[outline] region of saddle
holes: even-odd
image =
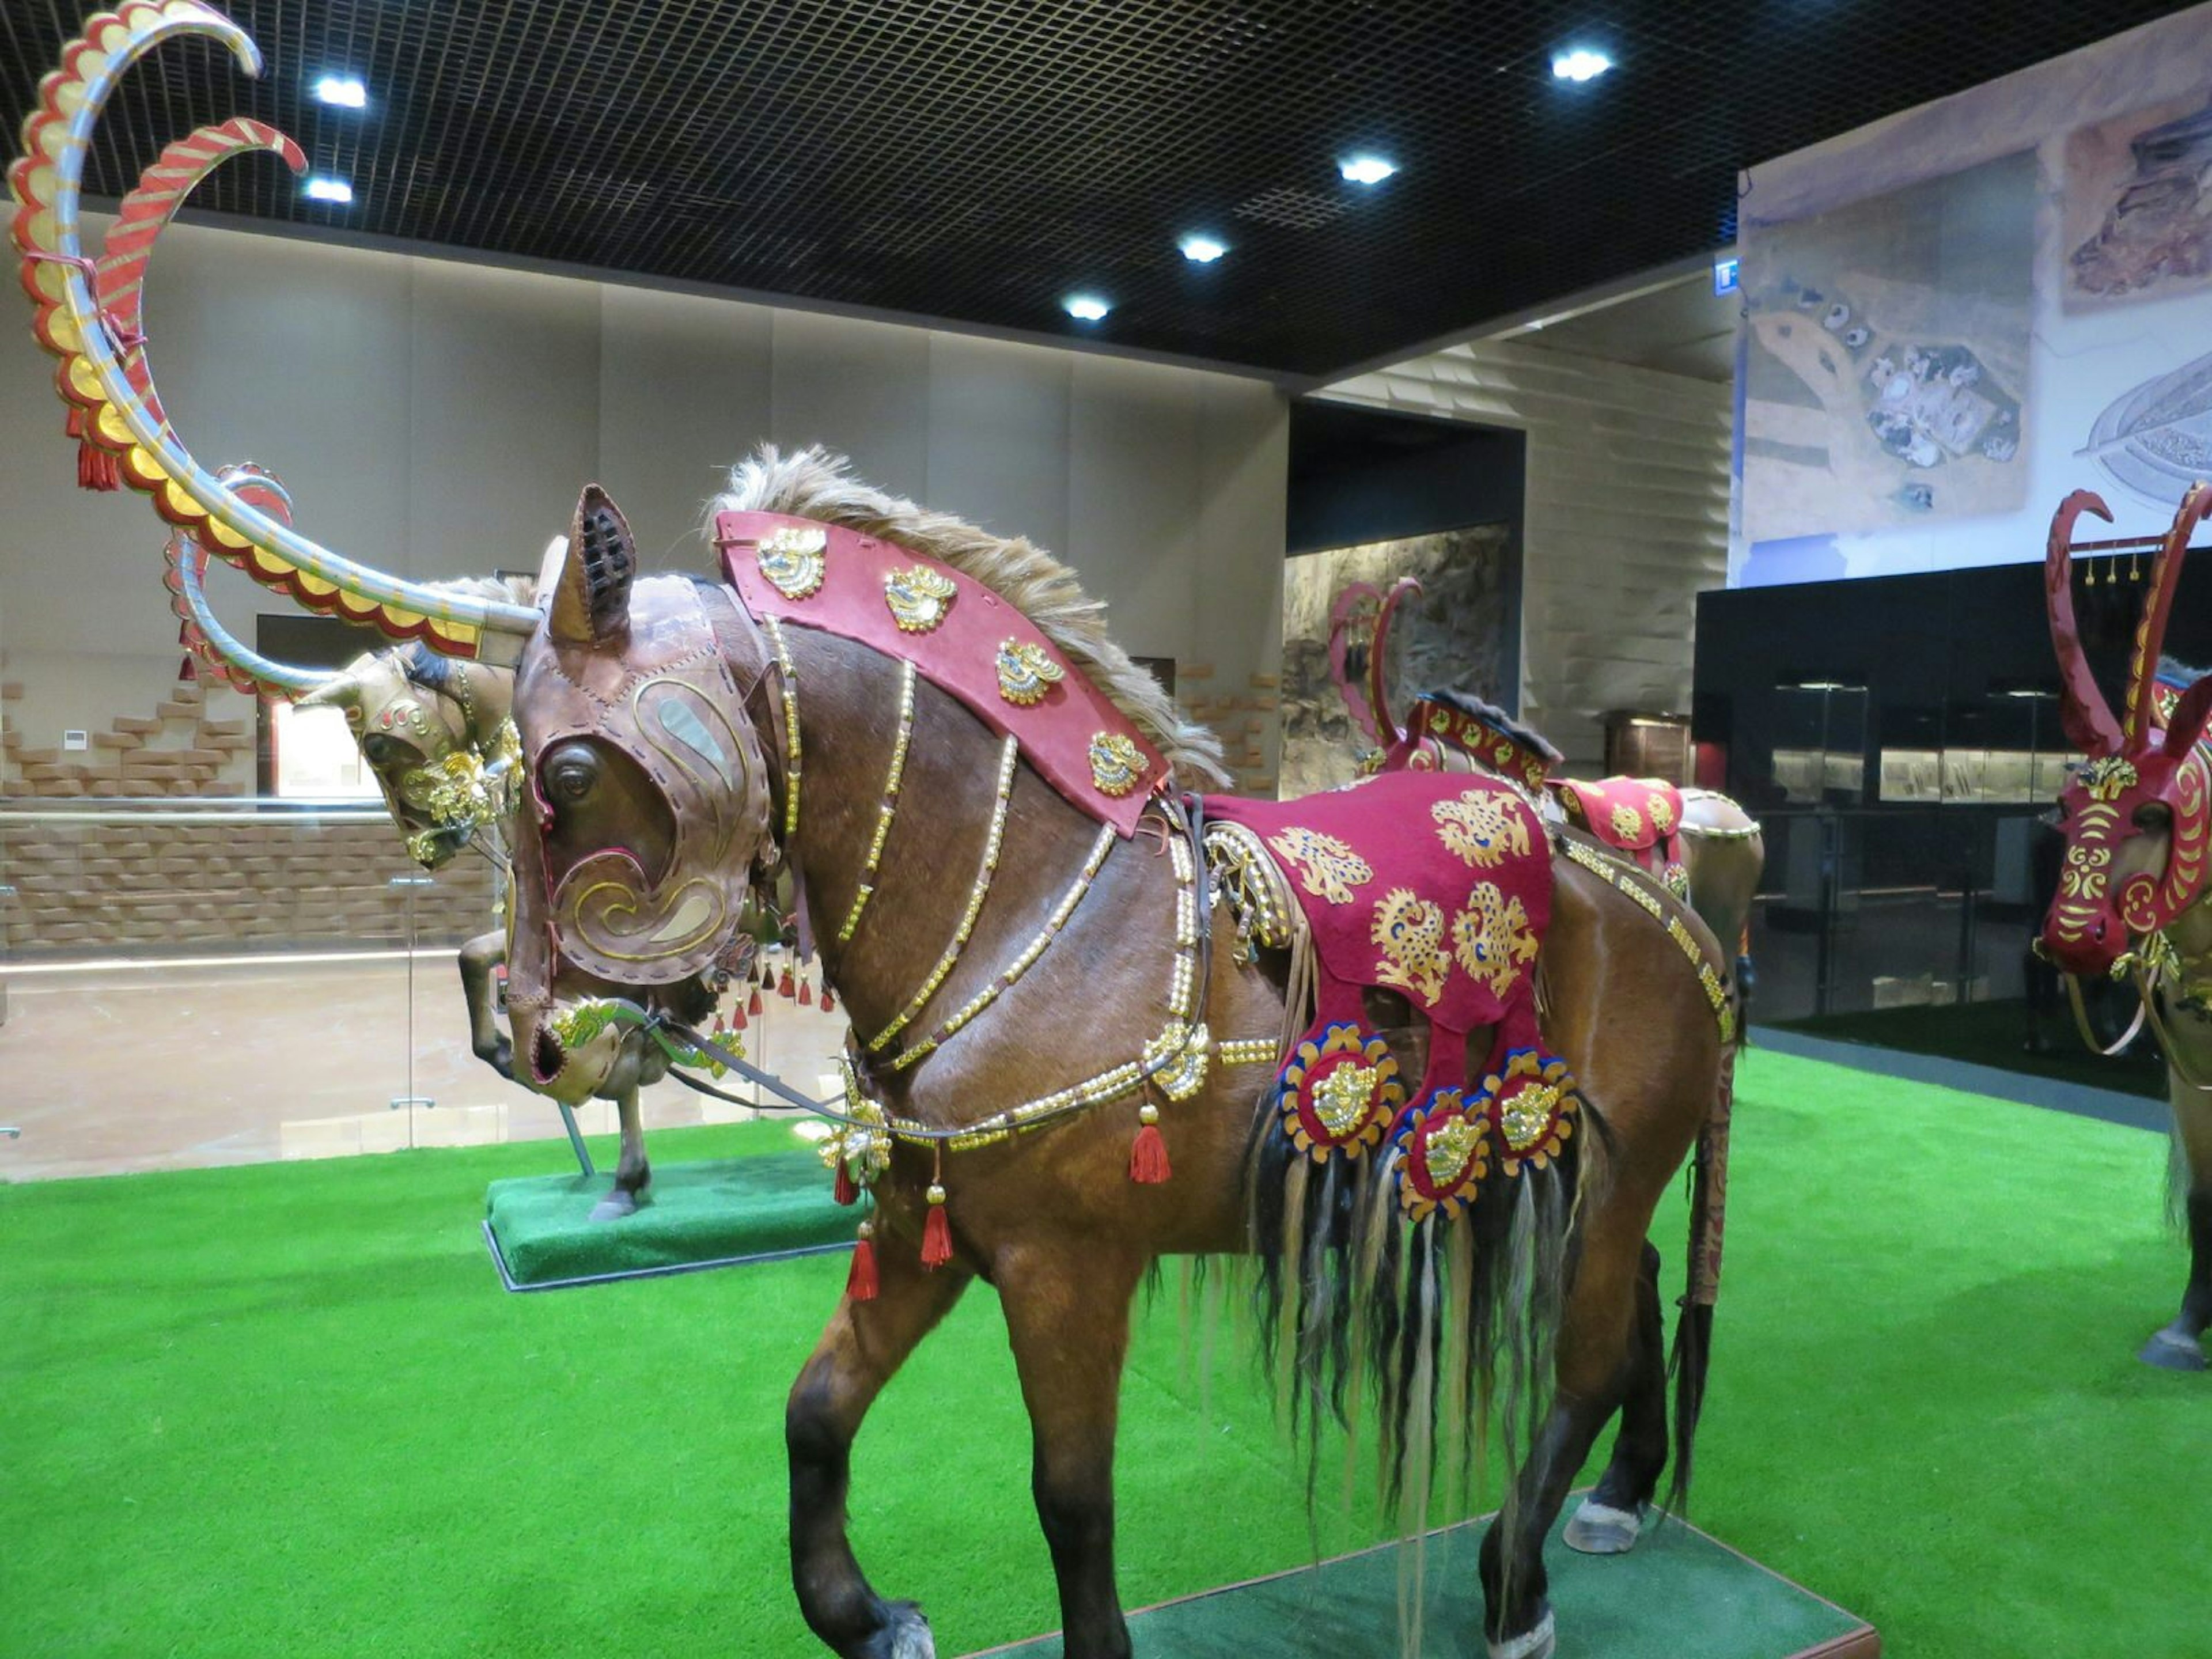
[[[1542,821],[1523,793],[1493,777],[1422,770],[1386,771],[1340,789],[1285,802],[1207,797],[1206,857],[1249,943],[1293,950],[1293,1004],[1309,1020],[1279,1070],[1276,1094],[1280,1130],[1317,1164],[1358,1157],[1386,1139],[1400,1158],[1399,1196],[1412,1219],[1455,1215],[1473,1203],[1494,1158],[1505,1176],[1547,1165],[1572,1133],[1577,1104],[1564,1062],[1543,1051],[1535,1007],[1534,970],[1552,908],[1551,846]],[[1366,992],[1399,992],[1430,1028],[1426,1071],[1409,1094],[1385,1041],[1367,1022]],[[1494,1030],[1480,1085],[1468,1088],[1467,1045],[1478,1028]]]

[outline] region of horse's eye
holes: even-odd
[[[405,746],[398,740],[382,733],[373,733],[362,739],[361,747],[364,757],[373,767],[381,768],[397,763],[405,757]]]
[[[2133,823],[2139,831],[2157,832],[2170,830],[2172,824],[2171,809],[2162,803],[2150,802],[2138,807],[2133,814]]]
[[[551,792],[557,799],[572,804],[580,803],[590,795],[596,785],[596,777],[592,767],[580,762],[568,762],[556,766],[552,771],[550,780]]]

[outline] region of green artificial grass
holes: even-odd
[[[1799,1659],[1864,1628],[1863,1621],[1762,1569],[1686,1524],[1656,1528],[1626,1557],[1595,1558],[1575,1554],[1559,1542],[1563,1516],[1548,1549],[1550,1599],[1560,1628],[1571,1633],[1567,1651],[1604,1655],[1610,1659]],[[1406,1551],[1383,1546],[1310,1567],[1143,1610],[1130,1619],[1133,1646],[1146,1659],[1248,1659],[1259,1653],[1286,1659],[1340,1659],[1369,1652],[1390,1659],[1395,1650],[1376,1638],[1396,1628]],[[1422,1653],[1443,1658],[1467,1652],[1467,1635],[1482,1618],[1478,1552],[1486,1522],[1478,1519],[1431,1535],[1423,1574]],[[991,1651],[993,1659],[1065,1659],[1058,1634]]]
[[[847,1261],[833,1255],[519,1297],[487,1272],[477,1223],[487,1181],[556,1168],[559,1148],[507,1146],[0,1188],[0,1655],[246,1659],[266,1656],[500,1656],[814,1653],[787,1584],[782,1399],[842,1287]],[[1741,1067],[1727,1267],[1693,1518],[1716,1535],[1872,1621],[1911,1659],[2201,1650],[2201,1467],[2212,1378],[2149,1370],[2132,1356],[2178,1297],[2185,1261],[2161,1224],[2164,1146],[2149,1133],[1753,1051]],[[1028,1502],[1029,1442],[1000,1316],[988,1289],[973,1291],[884,1395],[856,1450],[854,1543],[884,1591],[923,1601],[947,1656],[1036,1634],[1057,1624],[1048,1562]],[[1377,1535],[1328,1474],[1310,1530],[1303,1460],[1284,1446],[1245,1358],[1224,1350],[1206,1384],[1188,1357],[1174,1279],[1140,1320],[1124,1391],[1119,1481],[1121,1590],[1133,1607],[1340,1554]],[[670,1163],[790,1146],[781,1125],[657,1133],[655,1158]],[[1680,1272],[1679,1196],[1659,1218],[1670,1301]]]
[[[856,1212],[836,1204],[825,1166],[814,1150],[798,1148],[737,1158],[653,1165],[649,1201],[627,1218],[593,1222],[591,1212],[614,1188],[612,1173],[511,1177],[492,1182],[485,1197],[485,1218],[507,1277],[516,1288],[573,1286],[574,1281],[731,1264],[752,1257],[850,1247],[855,1236]]]

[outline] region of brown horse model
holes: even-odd
[[[1131,1294],[1158,1256],[1254,1248],[1246,1199],[1258,1120],[1292,1001],[1279,956],[1194,953],[1178,908],[1194,890],[1188,823],[1170,796],[1146,808],[1133,837],[1108,835],[970,708],[896,653],[824,626],[756,620],[729,591],[664,577],[639,581],[620,515],[587,492],[542,636],[520,665],[516,715],[544,805],[537,848],[519,843],[514,1036],[550,1089],[586,1091],[636,1038],[572,1051],[558,1035],[575,1007],[648,978],[627,966],[659,951],[673,975],[716,945],[712,917],[768,863],[794,866],[825,968],[860,1032],[934,1029],[915,1065],[863,1060],[854,1097],[889,1121],[863,1136],[880,1168],[873,1294],[848,1296],[792,1394],[793,1579],[809,1624],[842,1655],[929,1652],[920,1614],[872,1591],[845,1540],[848,1449],[874,1395],[975,1277],[1000,1291],[1036,1437],[1035,1494],[1058,1572],[1070,1655],[1129,1652],[1113,1579],[1111,1457]],[[1498,1653],[1540,1654],[1552,1644],[1540,1544],[1600,1426],[1625,1408],[1607,1488],[1626,1509],[1651,1496],[1668,1450],[1652,1210],[1713,1105],[1724,1033],[1680,939],[1711,975],[1718,949],[1646,880],[1561,852],[1540,970],[1546,1037],[1570,1062],[1597,1118],[1572,1192],[1529,1249],[1564,1276],[1536,1288],[1531,1345],[1556,1364],[1510,1510],[1486,1545],[1486,1632]],[[1108,640],[1067,570],[1042,554],[866,489],[814,453],[741,468],[725,514],[776,528],[730,546],[788,592],[812,593],[832,530],[878,538],[922,574],[958,572],[983,591],[943,587],[1042,628],[1064,672],[1103,691],[1169,763],[1204,776],[1215,752]],[[1151,1131],[1146,1056],[1188,970],[1213,1046],[1194,1091],[1170,1108],[1174,1179],[1132,1181],[1131,1131]],[[1296,1366],[1318,1392],[1328,1345],[1309,1261],[1275,1261]],[[1385,1437],[1418,1440],[1408,1367],[1378,1363],[1402,1387]],[[613,720],[648,698],[686,714]],[[1426,1339],[1393,1322],[1389,1340],[1441,1343],[1432,1318]],[[1402,1004],[1391,1032],[1413,1070]]]
[[[641,1065],[654,1014],[696,1019],[696,987],[742,950],[748,899],[788,867],[825,970],[866,1038],[851,1068],[842,1164],[878,1204],[849,1286],[788,1406],[793,1577],[808,1623],[839,1654],[888,1659],[933,1650],[919,1611],[876,1595],[846,1540],[848,1449],[875,1394],[975,1278],[1000,1291],[1035,1433],[1034,1494],[1057,1572],[1071,1659],[1130,1653],[1113,1573],[1112,1454],[1133,1290],[1164,1254],[1258,1251],[1297,1399],[1322,1408],[1364,1348],[1382,1439],[1418,1495],[1430,1424],[1468,1426],[1495,1400],[1511,1468],[1505,1510],[1484,1541],[1485,1635],[1509,1659],[1552,1650],[1541,1541],[1603,1422],[1623,1410],[1610,1488],[1633,1502],[1652,1492],[1669,1449],[1660,1306],[1647,1224],[1711,1109],[1734,1024],[1717,944],[1663,890],[1476,780],[1447,800],[1413,881],[1449,874],[1467,895],[1447,968],[1419,899],[1379,944],[1391,963],[1495,979],[1553,1058],[1430,1093],[1431,1113],[1389,1145],[1309,1166],[1286,1154],[1277,1079],[1320,971],[1249,886],[1243,912],[1200,867],[1200,806],[1170,784],[1206,778],[1218,752],[1110,641],[1070,572],[1042,553],[866,490],[813,455],[743,468],[716,523],[732,584],[638,578],[627,526],[599,491],[585,492],[545,610],[407,581],[347,559],[276,521],[193,459],[158,406],[136,308],[151,234],[195,179],[228,155],[263,149],[305,164],[289,139],[242,118],[191,136],[122,205],[105,260],[83,250],[78,207],[90,127],[120,75],[166,37],[203,33],[258,67],[245,34],[195,0],[124,0],[41,83],[11,182],[36,336],[58,357],[82,472],[145,490],[164,516],[273,586],[464,659],[526,639],[515,683],[524,797],[508,827],[514,862],[511,1000],[520,1071],[573,1099]],[[1367,1123],[1392,1072],[1421,1073],[1424,1029],[1406,997],[1376,990],[1361,1009],[1378,1048],[1334,1074],[1322,1116]],[[1542,939],[1503,892],[1462,872],[1490,860],[1547,920]],[[1479,1053],[1423,994],[1430,1053]],[[1698,1321],[1682,1326],[1686,1374],[1701,1371]],[[1685,1459],[1696,1393],[1681,1390],[1674,1422]],[[1409,799],[1405,780],[1376,780],[1373,801]],[[1310,878],[1366,880],[1316,861]],[[1408,1192],[1437,1202],[1401,1223]],[[1476,1117],[1463,1094],[1513,1111]]]
[[[2061,798],[2066,848],[2058,887],[2037,945],[2068,975],[2132,975],[2167,1063],[2174,1132],[2174,1193],[2191,1243],[2191,1267],[2179,1315],[2151,1337],[2140,1356],[2148,1363],[2172,1370],[2205,1370],[2202,1337],[2212,1322],[2212,906],[2206,890],[2212,851],[2212,763],[2204,732],[2212,705],[2212,679],[2199,671],[2161,670],[2160,650],[2182,565],[2197,525],[2212,515],[2212,487],[2199,482],[2185,495],[2165,537],[2075,544],[2073,526],[2084,511],[2110,521],[2105,502],[2087,490],[2068,495],[2053,519],[2046,551],[2046,606],[2062,678],[2062,714],[2068,740],[2088,757],[2069,779]],[[2070,580],[2072,553],[2085,547],[2113,553],[2155,548],[2144,617],[2135,637],[2122,714],[2116,720],[2089,668],[2075,623]],[[2081,1018],[2079,990],[2069,978],[2069,990]]]

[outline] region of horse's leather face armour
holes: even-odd
[[[516,676],[515,714],[523,746],[524,799],[515,824],[510,1002],[520,1020],[549,1007],[563,962],[614,986],[661,986],[691,978],[722,957],[737,940],[756,861],[770,854],[768,787],[760,744],[744,706],[765,660],[755,630],[725,592],[675,576],[633,580],[628,534],[611,503],[594,488],[582,501],[544,629],[526,648]]]

